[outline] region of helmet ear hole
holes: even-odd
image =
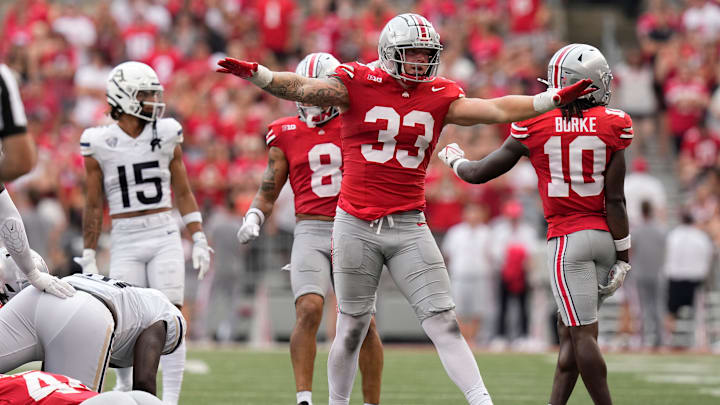
[[[114,120],[119,120],[123,113],[122,109],[116,106],[112,106],[110,112],[110,117]]]

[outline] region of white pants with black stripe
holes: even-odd
[[[578,326],[591,324],[597,322],[599,305],[598,286],[607,283],[608,274],[616,259],[616,251],[611,234],[607,231],[595,230],[583,230],[562,236],[552,238],[547,242],[548,252],[548,267],[553,294],[563,323],[567,326]]]
[[[109,361],[115,325],[112,315],[109,310],[101,301],[87,293],[78,290],[72,298],[61,299],[30,286],[26,288],[0,309],[0,373],[6,373],[26,363],[33,361],[43,361],[45,372],[65,375],[77,379],[91,389],[100,392],[102,388],[105,371]]]

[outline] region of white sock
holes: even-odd
[[[364,405],[376,405],[378,404],[374,404],[364,403]]]
[[[116,378],[116,383],[113,389],[115,391],[128,391],[132,390],[133,380],[133,367],[126,368],[115,368]]]
[[[180,346],[171,354],[161,356],[160,361],[162,369],[163,394],[162,399],[165,404],[177,405],[179,398],[183,377],[186,355],[186,345],[184,339]]]
[[[474,357],[469,347],[459,331],[454,311],[450,310],[435,315],[422,321],[422,327],[435,346],[444,368],[451,379],[462,391],[470,405],[493,405],[490,396],[484,384]]]
[[[367,314],[356,317],[340,313],[337,318],[336,329],[336,335],[330,350],[328,361],[329,405],[348,405],[354,381],[358,367],[358,359],[361,346],[370,325],[371,314]]]
[[[296,393],[297,403],[298,404],[299,404],[304,401],[307,402],[308,405],[312,405],[312,401],[311,399],[312,395],[312,391],[301,391]]]

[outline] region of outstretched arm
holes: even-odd
[[[525,96],[513,95],[490,99],[468,98],[459,98],[451,103],[448,113],[444,123],[468,126],[479,124],[488,124],[514,122],[534,117],[571,102],[584,95],[597,89],[587,87],[592,84],[592,80],[586,79],[561,89],[550,89],[534,96]]]
[[[219,67],[216,72],[232,74],[247,80],[273,95],[284,99],[323,107],[336,106],[345,110],[349,104],[349,98],[347,90],[343,83],[338,79],[333,78],[321,79],[309,78],[290,72],[274,72],[254,62],[242,61],[228,57],[218,62]]]
[[[283,151],[279,148],[274,146],[269,149],[267,166],[262,178],[262,182],[252,203],[250,208],[245,215],[242,225],[237,234],[239,242],[245,244],[252,240],[256,239],[259,235],[260,228],[264,222],[266,217],[271,214],[274,204],[288,177],[288,163]]]
[[[482,159],[477,161],[470,161],[464,158],[464,152],[455,144],[451,144],[442,149],[438,155],[442,161],[452,168],[453,168],[458,177],[469,183],[476,184],[484,183],[493,179],[509,171],[517,162],[521,157],[528,154],[527,148],[522,144],[511,137],[508,137],[502,146]]]

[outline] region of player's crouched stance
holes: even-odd
[[[70,376],[96,392],[101,392],[106,367],[134,367],[133,388],[156,395],[156,377],[160,356],[173,353],[184,340],[186,325],[181,312],[160,292],[154,289],[140,288],[98,274],[74,275],[62,279],[78,291],[71,297],[62,299],[34,288],[22,288],[29,284],[4,248],[0,253],[0,281],[3,288],[2,301],[6,303],[0,311],[0,373],[5,373],[31,361],[43,361],[43,371]],[[44,261],[33,251],[36,260],[44,266]]]
[[[551,405],[565,405],[580,374],[595,404],[610,405],[611,400],[607,382],[607,369],[597,343],[599,304],[621,286],[630,268],[628,257],[630,242],[624,194],[625,161],[624,150],[632,142],[633,132],[631,118],[623,111],[605,108],[610,98],[611,73],[604,56],[594,47],[582,44],[571,44],[559,50],[550,61],[548,68],[548,86],[557,89],[572,85],[582,78],[591,77],[595,91],[560,110],[551,111],[536,118],[512,124],[511,135],[500,148],[480,161],[468,161],[457,144],[451,144],[439,152],[439,156],[462,179],[471,183],[484,183],[510,170],[523,155],[529,158],[538,175],[538,185],[548,226],[548,269],[559,314],[558,326],[560,338],[559,354],[550,401]]]
[[[42,404],[47,405],[162,405],[162,401],[156,397],[144,391],[118,392],[114,391],[102,393],[95,392],[76,379],[62,375],[33,370],[11,375],[0,375],[0,398],[3,404],[24,405]]]

